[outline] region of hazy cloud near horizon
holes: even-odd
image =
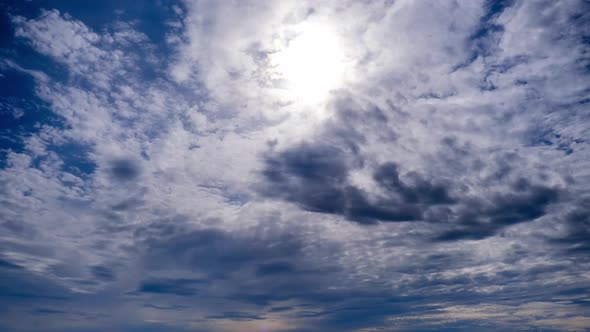
[[[0,330],[9,331],[125,331],[590,331],[590,191],[590,9],[587,1],[274,1],[161,0],[152,4],[111,1],[83,4],[73,1],[46,0],[35,2],[0,2]]]

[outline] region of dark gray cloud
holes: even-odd
[[[127,181],[136,179],[140,175],[141,171],[140,165],[136,161],[129,159],[120,159],[112,161],[110,168],[110,173],[116,180],[123,181]]]
[[[365,165],[357,161],[364,158],[359,152],[365,143],[361,135],[357,141],[351,141],[348,128],[356,126],[356,122],[338,121],[327,129],[316,141],[303,143],[278,152],[270,151],[266,158],[262,176],[266,183],[259,190],[268,197],[279,198],[295,203],[308,211],[341,215],[360,224],[373,224],[380,221],[393,222],[427,221],[436,224],[445,224],[448,230],[436,236],[436,240],[451,241],[466,239],[481,239],[491,236],[504,227],[519,223],[532,221],[545,215],[548,206],[558,201],[560,188],[542,183],[536,184],[525,178],[513,179],[511,162],[504,160],[499,172],[475,189],[482,194],[469,194],[461,190],[463,184],[450,177],[437,178],[410,171],[400,174],[400,166],[391,160],[378,165],[372,171],[372,178],[382,193],[373,198],[368,193],[351,182],[351,173]],[[450,146],[455,161],[461,163],[461,159],[468,159],[472,156],[457,146],[452,139],[445,138],[442,144]],[[485,194],[485,186],[502,185],[501,190],[490,194]],[[345,109],[343,119],[347,119],[349,111]],[[449,156],[443,156],[443,160],[433,161],[441,163]],[[348,140],[348,145],[337,144]],[[335,143],[329,146],[326,141]],[[346,149],[353,145],[355,149]]]
[[[91,267],[90,268],[91,272],[97,279],[105,281],[112,281],[116,278],[115,274],[113,270],[107,267],[103,266],[93,266]]]
[[[439,216],[431,216],[443,222],[458,225],[457,229],[448,231],[439,236],[438,240],[451,241],[465,238],[478,239],[490,236],[503,227],[515,224],[534,220],[545,215],[547,206],[552,203],[557,201],[559,189],[542,186],[532,186],[526,180],[522,179],[513,186],[516,190],[492,196],[488,200],[478,199],[468,200],[461,206],[456,214],[450,213],[445,215],[445,211],[438,210]]]
[[[212,276],[220,278],[226,277],[233,272],[260,264],[270,264],[277,260],[285,259],[297,254],[302,246],[296,235],[287,233],[273,234],[277,237],[269,238],[264,234],[236,235],[217,229],[204,229],[178,233],[166,238],[148,239],[146,243],[148,256],[146,262],[151,268],[156,270],[165,269],[169,266],[184,266],[185,268],[196,269]],[[270,242],[276,243],[271,249],[269,246]]]
[[[1,260],[0,258],[0,268],[17,269],[23,268],[22,267],[16,264],[9,262],[11,261]]]
[[[286,274],[295,272],[295,268],[291,264],[287,262],[275,262],[271,263],[261,264],[257,269],[256,273],[259,275],[275,275]]]
[[[373,175],[373,177],[377,184],[387,191],[397,195],[401,198],[401,201],[407,204],[425,204],[429,205],[450,204],[456,203],[450,196],[446,185],[441,184],[435,184],[430,181],[425,179],[415,172],[411,172],[406,175],[407,182],[401,181],[398,167],[395,163],[389,162],[379,166]]]
[[[182,296],[191,296],[196,295],[198,291],[197,286],[203,282],[203,280],[195,279],[151,279],[142,281],[141,284],[137,290],[139,292],[146,293],[169,294],[177,295]]]
[[[567,256],[574,255],[578,259],[585,261],[589,258],[586,256],[590,249],[590,209],[586,208],[588,201],[584,199],[579,206],[572,211],[565,214],[564,218],[565,225],[566,227],[565,232],[558,236],[552,236],[548,240],[563,247]]]

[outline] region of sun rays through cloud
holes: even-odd
[[[276,40],[277,48],[270,56],[271,70],[282,84],[281,89],[285,90],[286,94],[292,98],[307,103],[317,103],[326,100],[331,91],[343,86],[347,71],[346,52],[340,42],[340,37],[329,23],[302,23],[295,28],[294,36],[286,40]]]

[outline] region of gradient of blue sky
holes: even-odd
[[[199,1],[0,1],[0,331],[355,331],[590,331],[590,16],[590,5],[584,0],[542,1],[420,1],[402,0],[380,1]],[[348,73],[338,86],[313,103],[281,94],[283,83],[270,77],[275,42],[307,23],[327,25],[341,43]]]

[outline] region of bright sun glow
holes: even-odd
[[[345,59],[343,50],[339,42],[338,35],[327,26],[314,24],[306,24],[301,26],[296,35],[271,56],[271,66],[280,79],[284,81],[284,88],[290,98],[295,98],[306,102],[313,103],[322,101],[330,91],[341,85],[344,78],[345,68]]]

